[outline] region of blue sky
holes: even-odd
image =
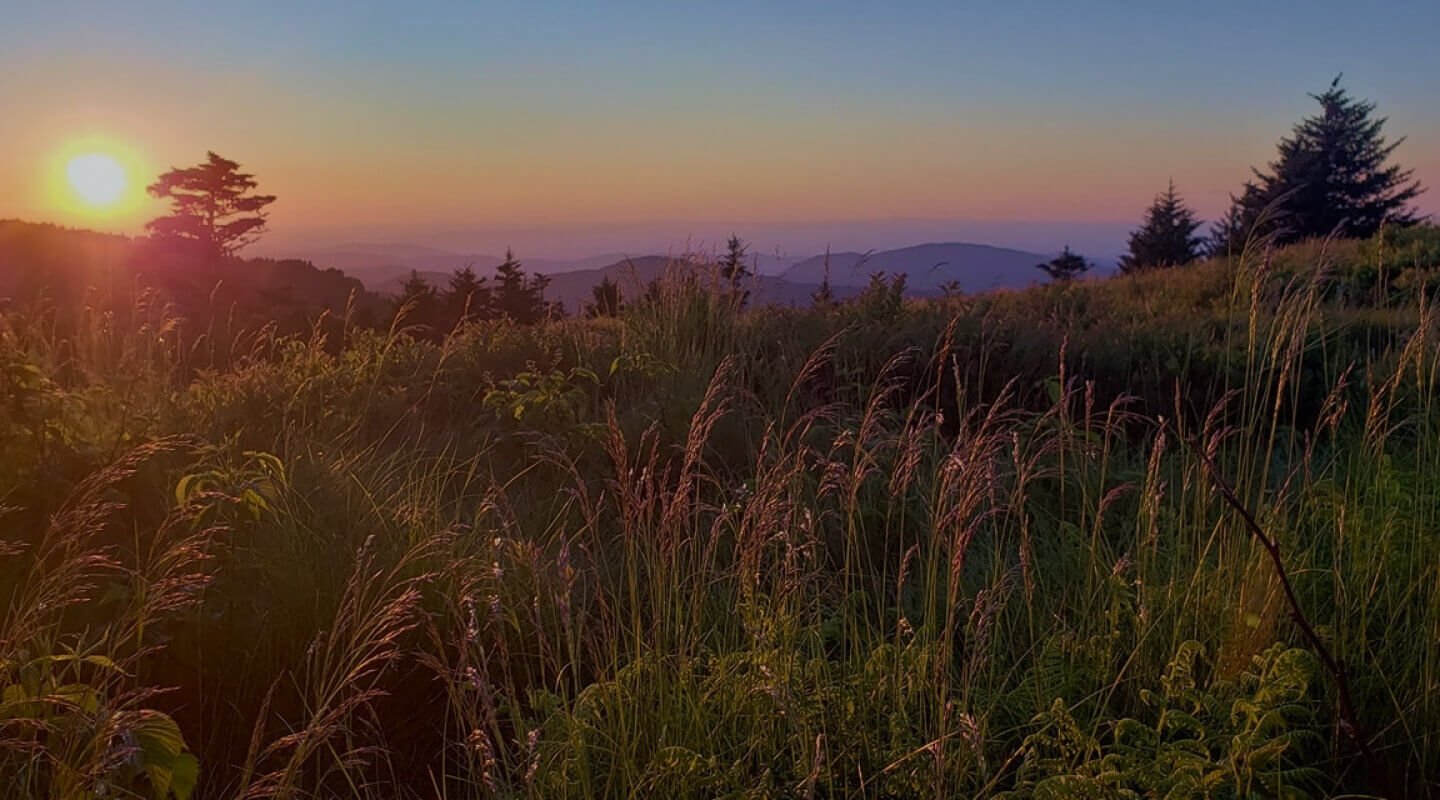
[[[1099,3],[771,3],[253,2],[246,4],[11,0],[0,36],[0,107],[21,110],[0,121],[0,182],[32,188],[0,199],[0,215],[56,213],[41,197],[33,167],[69,136],[116,142],[152,168],[196,160],[209,148],[241,161],[282,197],[273,224],[279,234],[349,225],[418,230],[426,226],[554,226],[708,220],[776,224],[839,220],[934,219],[1121,223],[1134,217],[1172,175],[1204,214],[1215,215],[1250,165],[1270,156],[1275,140],[1314,105],[1305,97],[1342,71],[1353,92],[1378,102],[1394,134],[1410,137],[1397,156],[1430,185],[1440,181],[1440,81],[1434,53],[1440,10],[1438,2]],[[1426,195],[1425,210],[1440,210],[1440,198]]]

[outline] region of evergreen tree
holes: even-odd
[[[208,152],[206,162],[193,167],[168,170],[146,189],[151,196],[171,202],[171,213],[147,223],[147,229],[158,239],[182,242],[197,247],[210,257],[227,257],[256,240],[264,230],[267,221],[265,208],[276,200],[276,196],[253,194],[258,185],[253,175],[240,172],[238,163]]]
[[[1223,257],[1233,254],[1237,254],[1243,250],[1248,233],[1244,217],[1244,205],[1232,199],[1232,204],[1222,217],[1215,221],[1210,228],[1205,245],[1207,254],[1213,257]],[[1253,183],[1247,182],[1245,192],[1256,191]]]
[[[812,293],[812,303],[815,308],[827,308],[834,305],[836,299],[832,289],[830,278],[830,251],[827,245],[824,261],[823,279],[816,291]]]
[[[472,266],[468,265],[455,271],[449,280],[444,299],[447,312],[454,321],[485,319],[491,315],[492,294],[485,278],[478,277]]]
[[[1082,256],[1071,251],[1067,244],[1061,255],[1048,262],[1037,265],[1037,268],[1043,271],[1054,281],[1071,281],[1089,270],[1091,265]]]
[[[1165,193],[1158,195],[1146,213],[1141,227],[1130,235],[1128,252],[1119,260],[1120,271],[1128,273],[1148,268],[1160,268],[1184,265],[1194,261],[1201,253],[1202,239],[1194,234],[1202,224],[1180,198],[1172,179]]]
[[[1406,226],[1419,220],[1411,202],[1424,191],[1411,171],[1389,162],[1391,156],[1405,138],[1388,143],[1382,134],[1386,119],[1374,116],[1375,103],[1350,98],[1337,77],[1323,94],[1310,96],[1321,105],[1320,113],[1302,120],[1278,146],[1278,156],[1265,171],[1255,170],[1255,181],[1248,183],[1238,197],[1232,197],[1233,209],[1212,233],[1212,250],[1236,251],[1253,235],[1274,235],[1277,244],[1333,235],[1360,239],[1374,235],[1385,222]]]
[[[600,283],[592,287],[592,300],[585,305],[585,316],[590,318],[619,316],[621,308],[621,297],[619,284],[606,275]]]
[[[750,275],[746,260],[748,247],[738,236],[732,235],[728,241],[726,252],[722,257],[719,263],[722,278],[734,288],[738,288],[742,280]]]
[[[744,289],[742,284],[751,274],[746,262],[748,246],[739,237],[732,234],[727,244],[727,248],[719,263],[720,275],[728,286],[729,290],[742,307],[748,299],[748,290]]]
[[[439,321],[440,302],[436,289],[423,277],[415,269],[410,274],[402,284],[395,308],[397,314],[405,313],[404,321],[409,324],[436,328]]]
[[[548,316],[548,310],[544,302],[543,293],[549,281],[543,276],[528,277],[511,250],[507,249],[504,262],[496,268],[496,279],[498,283],[494,290],[493,303],[496,314],[520,324],[533,324]]]

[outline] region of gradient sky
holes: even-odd
[[[280,198],[271,217],[276,241],[321,237],[413,238],[438,230],[581,229],[620,223],[689,235],[684,221],[765,224],[770,231],[820,221],[901,219],[1129,224],[1172,176],[1201,213],[1213,218],[1253,165],[1271,157],[1275,141],[1316,105],[1306,97],[1341,71],[1353,93],[1377,101],[1393,136],[1409,136],[1396,156],[1429,186],[1440,187],[1440,76],[1435,48],[1440,12],[1437,0],[1366,2],[869,2],[293,2],[5,0],[0,39],[0,218],[15,216],[134,231],[152,207],[102,219],[82,217],[54,196],[55,162],[79,142],[122,147],[146,180],[165,166],[194,163],[210,148],[239,161]],[[1439,187],[1422,200],[1423,210],[1440,213]]]

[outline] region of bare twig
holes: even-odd
[[[1335,684],[1339,703],[1339,727],[1356,746],[1365,762],[1367,772],[1374,788],[1381,790],[1385,797],[1399,797],[1392,789],[1393,782],[1373,749],[1356,713],[1347,671],[1343,663],[1334,656],[1322,639],[1305,613],[1295,592],[1283,559],[1279,543],[1265,532],[1253,514],[1240,499],[1203,447],[1192,441],[1186,440],[1203,465],[1209,477],[1226,503],[1239,515],[1252,537],[1266,552],[1281,585],[1289,610],[1289,614]]]

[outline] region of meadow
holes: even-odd
[[[805,309],[740,308],[740,298],[679,270],[615,317],[412,331],[404,315],[378,331],[336,313],[305,335],[195,327],[151,293],[118,301],[96,294],[76,309],[11,306],[0,319],[0,795],[19,798],[966,797],[1424,797],[1440,778],[1440,441],[1440,229],[1419,226],[1360,241],[1311,242],[1166,270],[919,302],[882,282],[855,300]]]

